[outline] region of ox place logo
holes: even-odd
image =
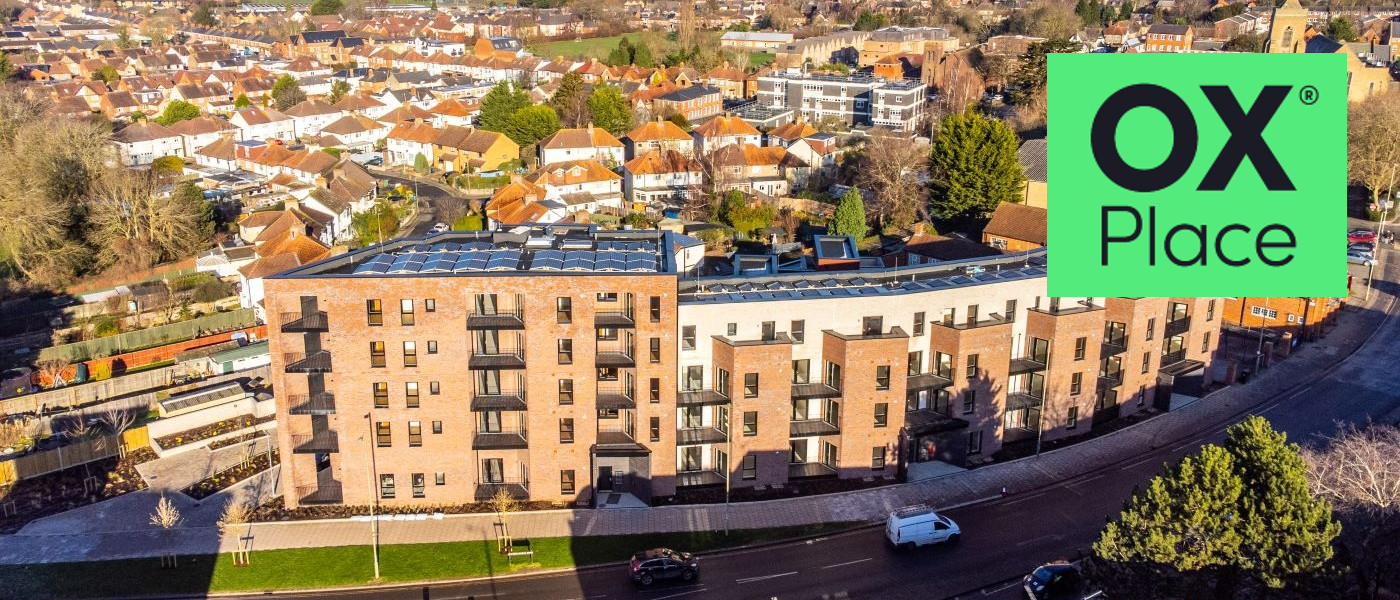
[[[1101,172],[1113,183],[1131,192],[1148,193],[1168,188],[1184,177],[1195,161],[1200,140],[1196,118],[1185,101],[1173,91],[1158,85],[1137,83],[1115,92],[1100,106],[1091,124],[1090,147]],[[1224,191],[1247,156],[1268,191],[1293,191],[1297,190],[1262,134],[1289,96],[1294,86],[1266,85],[1247,111],[1239,104],[1228,86],[1202,85],[1200,90],[1231,134],[1196,188],[1199,192]],[[1155,167],[1143,169],[1130,166],[1121,156],[1115,139],[1119,123],[1129,111],[1142,107],[1155,109],[1168,119],[1172,133],[1170,150],[1166,159]],[[1206,265],[1209,234],[1207,225],[1178,224],[1169,228],[1161,244],[1169,260],[1180,266]],[[1103,206],[1101,215],[1102,231],[1102,266],[1108,266],[1110,245],[1136,242],[1143,232],[1143,216],[1132,206]],[[1276,223],[1260,227],[1253,246],[1258,259],[1271,266],[1284,266],[1293,259],[1293,255],[1266,256],[1265,248],[1296,248],[1296,236],[1287,226]],[[1251,227],[1235,222],[1221,227],[1215,234],[1214,249],[1219,261],[1230,266],[1242,266],[1251,262],[1251,257],[1228,256],[1224,248],[1226,235],[1234,232],[1249,235]],[[1178,257],[1172,250],[1173,238],[1182,233],[1197,239],[1199,251],[1192,256]],[[1156,207],[1149,207],[1148,224],[1149,266],[1156,266]],[[1134,224],[1130,233],[1110,233],[1109,216],[1115,212],[1130,215]],[[1305,105],[1313,105],[1319,96],[1315,87],[1304,86],[1297,96]],[[1265,241],[1266,235],[1278,231],[1274,241]]]

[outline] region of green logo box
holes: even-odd
[[[1051,248],[1047,291],[1054,296],[1337,296],[1345,274],[1347,77],[1345,54],[1155,54],[1051,54],[1048,58],[1048,119],[1052,133],[1048,147],[1048,244]]]

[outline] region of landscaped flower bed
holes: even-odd
[[[251,519],[257,522],[346,518],[354,516],[367,516],[370,512],[370,506],[317,505],[290,509],[285,508],[282,499],[278,497],[255,511]],[[470,504],[403,507],[382,506],[374,511],[379,515],[408,514],[428,514],[439,512],[446,514],[470,514],[491,513],[495,510],[487,503],[470,503]],[[561,506],[551,502],[521,501],[519,511],[560,509]]]
[[[827,494],[894,485],[897,481],[877,477],[871,481],[855,478],[835,478],[788,482],[782,488],[757,490],[751,487],[735,488],[730,491],[729,502],[742,502],[769,500],[802,496]],[[681,489],[674,497],[658,499],[654,504],[707,504],[722,503],[726,501],[724,488],[720,487],[715,488]]]
[[[267,432],[263,430],[259,430],[247,435],[231,437],[229,438],[212,442],[207,446],[211,451],[226,447],[231,446],[265,437],[267,436]]]
[[[221,472],[198,482],[183,490],[185,494],[197,500],[201,500],[272,467],[278,464],[278,452],[274,450],[270,454],[266,453],[255,455],[252,460]]]
[[[19,481],[10,486],[0,487],[0,533],[13,533],[29,522],[42,517],[62,512],[146,488],[146,484],[136,470],[136,465],[158,458],[152,450],[143,447],[132,451],[122,458],[110,458]],[[84,486],[88,478],[95,478],[95,485]]]
[[[197,442],[214,437],[230,433],[274,420],[276,415],[257,418],[250,414],[216,422],[208,425],[160,437],[156,441],[163,448],[172,448]]]

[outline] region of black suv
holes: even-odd
[[[1079,571],[1074,565],[1067,563],[1052,563],[1041,566],[1025,577],[1022,586],[1031,600],[1049,600],[1070,599],[1077,600],[1082,597],[1083,585],[1083,580]]]
[[[650,586],[654,581],[668,579],[678,579],[689,582],[697,578],[699,574],[698,559],[691,554],[664,548],[658,548],[635,553],[630,562],[630,576],[633,581],[644,586]]]

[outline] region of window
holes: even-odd
[[[933,371],[935,375],[949,379],[953,377],[952,371],[953,371],[951,356],[945,353],[939,352],[934,353]]]
[[[745,411],[743,414],[743,436],[753,436],[757,435],[758,426],[757,428],[758,411]]]
[[[758,373],[745,373],[744,378],[744,398],[753,398],[758,396],[759,388],[759,377]]]
[[[414,308],[412,299],[401,299],[401,325],[406,326],[410,326],[414,325]]]
[[[574,387],[572,379],[558,379],[558,388],[559,404],[564,405],[568,405],[573,404],[574,398]]]
[[[1071,406],[1068,410],[1066,420],[1066,429],[1074,429],[1077,427],[1078,413],[1078,406]]]
[[[912,376],[922,374],[923,358],[923,351],[915,351],[908,354],[908,375]]]
[[[387,422],[376,422],[376,442],[378,447],[390,447],[392,444],[391,423]]]
[[[482,460],[482,471],[481,478],[483,483],[494,484],[499,484],[504,483],[503,459],[497,458]]]
[[[649,422],[650,436],[650,442],[660,442],[660,417],[651,417]]]
[[[913,336],[920,336],[924,334],[924,330],[926,319],[926,312],[916,312],[914,315],[913,330]]]
[[[385,355],[385,343],[381,341],[370,341],[371,367],[381,368],[386,366]]]
[[[825,383],[833,388],[841,390],[842,368],[840,364],[833,362],[828,362],[826,365],[826,370]]]
[[[1142,407],[1145,403],[1146,389],[1147,389],[1146,385],[1140,385],[1139,393],[1137,395],[1137,406]]]
[[[615,327],[597,327],[596,340],[611,341],[618,339],[618,329]]]
[[[368,325],[373,326],[382,326],[383,320],[382,301],[379,299],[371,299],[366,301]]]
[[[572,364],[572,339],[558,339],[558,363],[562,365]]]
[[[375,382],[372,384],[373,390],[374,408],[388,408],[389,404],[388,395],[388,382]]]
[[[661,399],[660,380],[659,378],[651,378],[649,381],[649,401],[652,403],[659,403]]]
[[[1205,353],[1209,351],[1210,342],[1211,336],[1211,332],[1208,331],[1203,334],[1201,350],[1202,353]]]
[[[574,439],[574,423],[572,418],[562,418],[560,421],[560,443],[573,443]]]
[[[649,359],[651,363],[659,363],[661,360],[661,338],[650,338],[649,349]]]
[[[609,303],[618,301],[618,294],[614,292],[601,292],[596,294],[596,298],[598,302],[609,302]]]
[[[976,325],[979,314],[979,305],[969,305],[967,310],[966,321],[967,325],[971,326]]]
[[[394,476],[391,474],[380,474],[380,490],[381,498],[388,499],[393,499],[395,496],[395,485]]]
[[[1150,317],[1147,322],[1146,335],[1145,339],[1148,341],[1152,340],[1154,336],[1155,325],[1156,317]]]
[[[790,326],[790,334],[795,344],[803,344],[805,341],[805,320],[792,320]]]
[[[560,480],[561,490],[561,494],[574,494],[576,489],[575,486],[575,470],[561,470],[561,476]]]
[[[415,473],[410,475],[410,479],[412,488],[412,494],[414,498],[421,498],[425,497],[425,489],[426,479],[424,474],[420,473]]]
[[[793,375],[792,384],[805,384],[810,382],[810,359],[798,359],[792,361],[793,369]]]
[[[1212,321],[1214,316],[1216,302],[1215,298],[1208,301],[1206,317],[1206,321]]]
[[[417,421],[410,421],[408,425],[408,438],[410,447],[422,447],[422,442],[421,423]]]
[[[405,386],[406,408],[418,408],[420,403],[419,390],[418,382],[406,382]]]
[[[651,322],[661,322],[661,298],[657,296],[649,297],[650,317]]]
[[[941,319],[942,324],[949,327],[953,326],[956,318],[956,308],[946,308],[942,310]]]
[[[685,373],[682,385],[684,390],[689,391],[697,391],[703,389],[703,365],[687,365],[685,368]]]
[[[425,312],[435,312],[435,299],[424,299],[424,304]]]
[[[978,377],[979,369],[979,354],[969,354],[966,360],[966,377],[970,379],[974,379]]]
[[[756,478],[756,456],[752,455],[747,455],[743,458],[742,463],[741,478],[747,480],[751,480]]]
[[[1070,391],[1071,395],[1079,395],[1082,390],[1082,378],[1083,374],[1077,372],[1072,374]]]
[[[442,421],[431,421],[431,430],[433,434],[442,434],[443,428]]]
[[[885,467],[885,446],[874,446],[872,449],[872,470],[883,470]]]
[[[806,463],[807,448],[807,444],[805,440],[795,440],[790,442],[790,463],[795,464],[799,464]]]
[[[881,334],[883,330],[883,318],[878,316],[867,316],[862,318],[862,335],[868,335],[877,336]]]
[[[416,342],[412,341],[403,341],[403,358],[405,367],[417,367],[417,361]]]
[[[558,297],[556,300],[556,318],[558,323],[565,324],[571,323],[572,319],[572,299],[569,297]]]
[[[435,475],[435,485],[441,486],[445,484],[445,473],[441,472],[437,472]]]
[[[1144,352],[1141,368],[1141,373],[1145,373],[1149,372],[1150,368],[1150,364],[1151,352]]]
[[[980,431],[969,432],[967,455],[976,455],[981,453],[982,449],[982,432]]]
[[[888,422],[888,403],[876,403],[874,406],[874,426],[878,428],[887,426]]]
[[[682,350],[696,350],[696,327],[692,325],[682,327]]]
[[[1078,361],[1080,360],[1084,360],[1086,354],[1087,344],[1087,337],[1080,337],[1076,338],[1074,352],[1074,360]]]
[[[715,389],[726,397],[732,397],[730,386],[729,373],[726,369],[720,368],[715,368]]]
[[[876,386],[876,390],[888,390],[890,386],[890,367],[887,365],[876,366],[875,374]]]
[[[1014,322],[1017,305],[1017,301],[1013,299],[1006,301],[1006,305],[1004,318],[1008,322]]]
[[[440,382],[436,381],[430,381],[430,395],[440,395]]]
[[[970,414],[975,411],[976,391],[970,389],[963,392],[963,405],[962,409],[964,414]]]
[[[1254,316],[1266,319],[1273,319],[1277,318],[1277,311],[1266,307],[1252,306],[1251,309],[1251,314]]]
[[[726,329],[726,335],[732,338],[737,335],[737,323],[728,323]]]
[[[429,340],[427,343],[427,354],[437,354],[438,350],[438,346],[437,341],[433,340]]]

